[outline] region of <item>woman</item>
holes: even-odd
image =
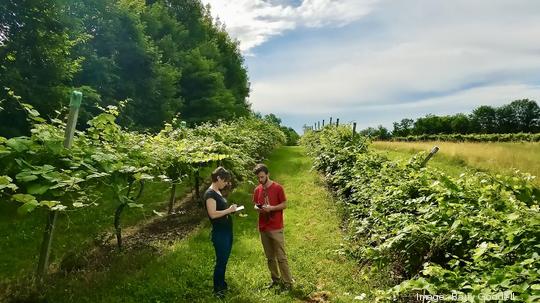
[[[227,202],[221,192],[229,183],[232,175],[223,167],[218,167],[211,174],[212,183],[204,195],[204,199],[208,215],[212,225],[212,235],[211,239],[215,249],[216,261],[213,278],[214,288],[214,292],[218,297],[222,297],[227,289],[227,284],[225,281],[225,275],[226,267],[231,251],[233,239],[232,224],[232,218],[230,214],[236,212],[236,203],[228,207]]]

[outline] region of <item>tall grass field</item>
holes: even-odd
[[[467,142],[459,143],[438,141],[420,142],[397,142],[375,141],[372,146],[376,149],[381,150],[399,151],[412,153],[420,151],[430,151],[434,146],[438,146],[440,149],[436,157],[443,157],[453,161],[462,162],[466,165],[479,170],[502,174],[506,174],[515,170],[519,170],[537,176],[535,182],[539,185],[540,165],[540,143],[534,142],[520,143],[501,143],[497,142],[483,143],[477,143]]]

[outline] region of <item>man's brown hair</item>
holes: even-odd
[[[269,172],[268,167],[264,164],[260,163],[262,164],[257,164],[253,170],[254,174],[257,175],[261,172],[265,172],[263,173],[268,174]]]

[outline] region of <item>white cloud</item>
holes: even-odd
[[[423,116],[428,113],[445,114],[469,111],[482,104],[500,105],[522,97],[540,101],[540,17],[540,0],[486,0],[464,1],[403,0],[359,1],[304,0],[296,8],[281,1],[246,0],[230,2],[209,0],[224,21],[232,35],[241,39],[242,50],[253,51],[253,47],[266,42],[271,46],[273,36],[284,35],[278,47],[271,47],[247,59],[252,84],[251,101],[254,110],[286,115],[291,123],[299,124],[293,117],[338,115],[348,119],[355,119],[355,115],[365,123],[387,125],[402,118]],[[311,30],[309,39],[302,39],[302,30],[307,27],[326,27],[319,36]],[[296,29],[295,36],[297,40],[287,39],[287,30]]]
[[[241,50],[245,52],[265,42],[272,37],[301,26],[312,27],[318,27],[331,25],[336,26],[341,26],[354,21],[370,12],[375,0],[303,0],[300,6],[285,5],[284,1],[244,0],[233,1],[215,0],[202,0],[206,4],[210,4],[212,8],[212,15],[224,22],[228,31],[232,37],[239,40]]]
[[[357,20],[372,11],[374,4],[378,1],[354,0],[304,0],[301,5],[295,9],[295,17],[299,18],[301,23],[309,27],[318,27],[328,25],[336,25],[341,26]]]
[[[481,105],[489,104],[493,106],[500,106],[509,103],[509,100],[531,98],[531,96],[540,96],[540,85],[509,84],[507,85],[496,85],[472,88],[464,90],[444,96],[421,99],[411,103],[402,103],[379,105],[363,106],[355,109],[370,110],[394,110],[405,111],[413,109],[421,108],[425,109],[425,113],[420,116],[430,113],[442,115],[455,113],[470,110]]]
[[[392,123],[400,120],[404,118],[411,118],[415,119],[429,114],[444,115],[450,115],[458,113],[469,113],[475,108],[479,106],[488,104],[495,107],[507,104],[512,100],[531,98],[536,98],[540,97],[540,85],[508,84],[510,85],[497,85],[480,87],[468,89],[444,96],[421,99],[411,103],[402,103],[382,105],[363,106],[349,109],[348,120],[354,120],[359,122],[358,128],[372,127],[380,124],[392,130]]]
[[[540,68],[540,40],[533,38],[540,37],[540,19],[532,12],[540,6],[531,0],[527,8],[523,0],[516,11],[504,3],[495,8],[491,7],[494,3],[486,2],[469,7],[467,2],[455,2],[453,8],[447,7],[410,5],[416,1],[406,1],[412,8],[421,7],[420,12],[414,9],[407,11],[402,7],[394,7],[394,2],[388,2],[370,16],[378,26],[369,30],[385,32],[378,38],[363,38],[365,31],[358,34],[359,39],[345,39],[336,43],[327,43],[323,40],[307,44],[292,44],[281,53],[254,59],[252,69],[263,69],[253,81],[251,100],[255,110],[266,112],[282,109],[288,113],[305,113],[307,109],[314,113],[344,111],[376,104],[398,104],[412,103],[419,107],[426,105],[421,102],[427,96],[441,96],[434,99],[444,100],[447,95],[479,104],[477,96],[460,93],[480,86],[491,98],[481,98],[482,102],[489,104],[503,98],[508,102],[521,96],[518,89],[500,91],[495,88],[504,87],[522,88],[526,93],[534,93],[538,90],[526,90],[528,83],[539,84],[540,78],[537,72]],[[539,94],[522,96],[539,99]],[[489,89],[493,89],[493,94],[488,94]]]
[[[287,112],[305,112],[306,104],[312,110],[324,112],[328,110],[343,110],[347,108],[377,104],[390,104],[412,102],[421,99],[424,94],[437,94],[448,95],[467,89],[467,85],[480,86],[488,86],[491,82],[514,83],[529,77],[528,73],[534,76],[540,65],[540,57],[533,54],[521,54],[501,52],[493,49],[443,46],[439,47],[425,43],[413,43],[401,44],[383,51],[369,51],[342,57],[338,55],[331,62],[319,62],[320,54],[307,58],[316,69],[298,70],[284,73],[277,77],[272,76],[255,81],[252,86],[253,90],[251,99],[256,110],[266,112],[276,108],[286,108]],[[327,56],[335,55],[335,51],[331,48],[327,51]],[[291,58],[292,63],[302,58]],[[408,100],[411,95],[414,100]],[[509,100],[514,97],[508,95]]]
[[[515,84],[513,85],[498,85],[473,88],[464,90],[444,96],[420,99],[414,102],[406,103],[381,104],[350,106],[345,109],[321,106],[316,103],[310,106],[304,106],[304,110],[299,109],[292,112],[286,110],[284,122],[300,131],[304,124],[310,125],[314,122],[324,119],[329,122],[329,116],[334,119],[339,118],[342,125],[353,121],[358,122],[359,129],[381,125],[391,130],[394,123],[404,118],[410,118],[415,119],[429,114],[444,115],[450,115],[458,113],[469,113],[478,106],[488,104],[495,107],[508,104],[509,100],[531,98],[540,98],[540,85],[533,85]],[[281,107],[277,105],[272,108],[267,108],[265,112],[277,113],[276,109]],[[288,110],[292,105],[285,105]]]

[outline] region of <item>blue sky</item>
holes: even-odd
[[[392,122],[407,118],[417,118],[431,113],[439,115],[470,111],[480,105],[500,106],[516,99],[527,98],[540,101],[540,0],[521,1],[477,0],[473,1],[413,0],[386,1],[372,0],[241,0],[234,1],[202,0],[211,4],[213,15],[225,23],[230,36],[239,40],[246,62],[251,84],[250,101],[254,110],[264,114],[273,113],[281,117],[285,125],[293,126],[299,132],[304,124],[310,125],[319,120],[339,117],[343,123],[356,121],[360,128],[381,125],[392,129]]]

